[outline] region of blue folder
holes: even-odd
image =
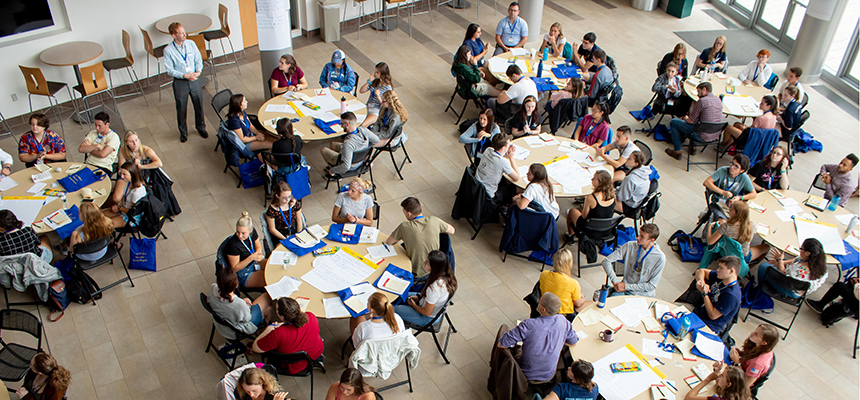
[[[574,66],[566,66],[562,67],[556,67],[551,69],[551,71],[558,79],[580,78],[581,76],[578,70],[578,67]]]
[[[67,215],[71,220],[71,222],[63,226],[59,227],[56,231],[60,238],[63,239],[70,237],[74,230],[83,225],[83,224],[79,217],[79,210],[77,206],[78,205],[74,205],[65,211]]]
[[[281,244],[294,253],[299,257],[303,256],[315,250],[325,247],[327,244],[321,240],[318,244],[311,247],[306,248],[300,247],[290,242],[290,239],[295,238],[295,234],[283,240],[281,240]]]
[[[551,83],[550,78],[542,78],[532,77],[531,79],[535,82],[536,88],[539,92],[548,91],[559,90],[557,86]]]
[[[703,335],[718,342],[723,342],[717,335],[699,330],[692,330],[692,341],[695,343],[697,335]],[[706,356],[702,353],[694,346],[691,351],[691,353],[699,357],[711,360],[718,361]],[[729,353],[729,349],[724,346],[723,348],[724,352],[724,357],[723,361],[730,365],[731,359]]]
[[[400,268],[393,264],[389,263],[386,269],[388,272],[395,276],[403,279],[409,281],[409,284],[405,290],[399,296],[401,300],[405,302],[408,297],[408,293],[413,286],[414,281],[414,277],[412,272]],[[374,282],[374,286],[378,288],[380,287],[380,282],[382,275]]]
[[[344,301],[348,299],[354,295],[350,287],[336,292],[341,300]],[[366,307],[362,311],[358,312],[353,311],[350,307],[345,305],[346,310],[348,311],[353,318],[363,315],[369,312]]]
[[[332,224],[326,237],[326,239],[338,242],[349,244],[358,244],[363,227],[364,225],[356,224],[357,228],[353,236],[343,236],[342,231],[345,224]]]

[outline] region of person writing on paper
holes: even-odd
[[[554,192],[550,183],[545,165],[538,163],[534,163],[529,166],[526,178],[529,182],[524,192],[515,196],[513,200],[518,208],[522,210],[529,207],[539,211],[547,212],[553,215],[554,219],[557,219],[559,214],[559,206],[555,199]]]
[[[405,304],[395,305],[394,310],[409,327],[423,327],[437,317],[446,304],[457,290],[457,281],[446,254],[438,250],[432,250],[428,255],[424,263],[424,269],[430,274],[420,292],[411,292]]]
[[[826,280],[828,275],[826,264],[826,255],[823,250],[823,246],[819,240],[814,238],[806,238],[799,248],[800,255],[790,260],[785,258],[784,252],[776,247],[772,247],[769,253],[769,260],[759,264],[756,281],[760,285],[767,283],[784,296],[795,299],[805,295],[807,296],[819,289]],[[767,271],[771,267],[779,272],[794,279],[811,283],[807,292],[791,290],[767,279]]]
[[[620,246],[611,254],[603,260],[602,265],[612,285],[610,292],[610,296],[625,295],[631,295],[649,297],[655,297],[656,289],[660,281],[665,265],[666,258],[659,245],[655,242],[659,236],[659,228],[654,224],[645,224],[640,229],[636,240],[628,242]],[[623,276],[618,278],[612,264],[619,261],[624,263]]]
[[[708,202],[724,202],[729,206],[736,201],[744,201],[756,199],[757,194],[750,178],[746,172],[749,168],[749,159],[746,155],[740,154],[736,154],[733,158],[730,166],[721,167],[711,175],[703,182],[703,186],[711,192]]]
[[[382,147],[389,143],[399,129],[409,118],[408,113],[395,92],[391,90],[386,92],[382,95],[383,99],[381,106],[380,117],[372,124],[367,128],[372,132],[376,134],[380,140],[374,147]],[[405,142],[408,138],[405,132],[402,132],[394,145],[398,145]]]
[[[341,115],[341,126],[346,133],[346,137],[343,142],[332,141],[330,145],[321,148],[321,154],[324,161],[328,164],[324,169],[325,173],[332,176],[345,173],[359,168],[366,159],[354,157],[356,153],[367,152],[369,147],[376,145],[379,141],[378,136],[363,126],[358,126],[356,117],[354,113],[348,111]],[[370,157],[369,152],[366,157]]]
[[[360,347],[364,340],[371,339],[383,339],[391,337],[405,330],[404,322],[400,316],[395,313],[393,306],[385,295],[378,291],[370,295],[367,306],[368,313],[367,313],[356,318],[352,318],[350,322],[352,342],[355,348]]]
[[[522,354],[518,361],[524,375],[531,381],[547,381],[555,375],[559,357],[563,345],[574,346],[579,340],[570,322],[563,316],[558,314],[561,304],[559,297],[552,293],[547,292],[542,295],[537,306],[540,317],[526,319],[502,336],[496,346],[502,348],[513,348],[518,342],[522,342]]]
[[[491,138],[501,133],[499,126],[495,122],[494,113],[490,108],[485,108],[480,113],[476,122],[467,129],[458,139],[459,143],[464,143],[471,158],[480,158],[482,154],[491,144]]]
[[[541,128],[541,119],[540,112],[537,111],[537,99],[532,96],[527,96],[524,101],[522,106],[518,112],[508,121],[511,121],[511,133],[514,138],[530,135],[539,135]]]
[[[593,148],[597,149],[607,138],[609,133],[608,120],[608,106],[603,102],[596,102],[591,109],[591,114],[583,117],[579,122],[573,135],[573,139],[581,142]]]
[[[754,232],[754,228],[749,218],[749,206],[744,202],[733,202],[729,209],[728,219],[723,218],[719,218],[705,229],[705,238],[708,246],[716,244],[719,239],[725,236],[738,242],[741,246],[745,260],[748,264],[752,259],[757,259],[765,250],[757,249],[751,251],[750,245]]]
[[[491,98],[487,100],[487,107],[492,109],[500,121],[505,120],[513,115],[514,106],[523,104],[525,100],[528,96],[538,97],[538,92],[535,82],[531,79],[523,75],[522,71],[516,64],[511,64],[506,71],[506,76],[514,83],[510,87],[498,94],[497,98]]]
[[[50,264],[53,258],[53,254],[51,247],[50,239],[44,235],[39,237],[31,226],[24,226],[24,223],[18,219],[12,211],[4,209],[0,211],[0,256],[9,256],[18,255],[26,253],[32,253],[39,257],[45,262]]]
[[[275,240],[280,241],[304,229],[304,220],[301,210],[301,203],[292,197],[290,185],[283,181],[279,181],[273,185],[272,201],[271,205],[267,208],[265,216],[269,233]]]
[[[235,136],[230,139],[236,144],[239,151],[247,158],[254,158],[256,152],[271,149],[274,140],[264,133],[259,131],[250,121],[245,111],[248,105],[247,100],[243,94],[234,94],[230,99],[226,123],[227,129],[233,132]],[[236,143],[236,139],[241,142],[242,146]]]
[[[81,227],[74,230],[69,240],[69,248],[74,249],[75,245],[81,243],[87,243],[110,235],[114,230],[114,224],[112,220],[103,214],[101,210],[91,201],[87,201],[80,204],[79,209],[79,216],[82,223]],[[105,247],[92,253],[76,253],[75,257],[80,260],[91,261],[99,260],[106,254],[108,247]]]
[[[283,391],[276,378],[264,370],[259,368],[249,368],[243,371],[237,382],[235,391],[238,396],[236,400],[287,400],[288,392]]]
[[[599,396],[599,389],[597,383],[592,381],[594,377],[594,366],[589,362],[578,358],[567,370],[567,375],[570,380],[570,383],[564,382],[558,383],[547,396],[542,399],[547,400],[567,400],[571,399],[582,400],[596,400]]]
[[[272,145],[271,152],[273,153],[272,160],[265,160],[269,166],[281,173],[287,174],[293,172],[295,167],[293,158],[287,154],[294,153],[299,157],[302,166],[307,165],[305,156],[301,154],[304,143],[301,138],[296,135],[293,125],[289,118],[280,118],[276,124],[276,132],[279,138]],[[278,167],[272,163],[276,162],[283,167]]]
[[[766,63],[767,62],[771,53],[766,49],[761,49],[756,55],[757,59],[749,63],[740,73],[738,77],[743,83],[745,85],[750,85],[763,86],[768,83],[773,73],[772,67]]]
[[[346,63],[345,54],[342,50],[335,50],[331,57],[331,62],[325,65],[320,75],[319,82],[321,88],[328,88],[347,93],[352,92],[356,84],[356,75],[353,69]]]
[[[559,313],[565,316],[569,321],[573,320],[578,312],[593,302],[584,298],[582,294],[581,287],[578,281],[571,276],[571,271],[573,264],[573,254],[567,249],[560,249],[553,257],[553,270],[542,271],[539,278],[539,282],[541,294],[552,293],[559,297],[560,303]]]
[[[317,317],[312,312],[303,312],[300,305],[295,299],[288,297],[280,297],[273,302],[272,322],[257,336],[252,345],[252,350],[257,353],[263,353],[271,351],[286,354],[305,351],[312,360],[321,359],[324,348],[324,343],[320,335],[320,329]],[[286,365],[277,366],[293,374],[300,373],[307,365],[306,360]]]
[[[297,62],[293,56],[289,54],[285,54],[280,57],[278,67],[274,69],[270,77],[270,90],[273,96],[280,95],[290,91],[298,91],[308,88],[308,83],[302,70],[297,64]]]
[[[361,124],[362,127],[368,127],[377,120],[381,107],[381,103],[383,99],[383,94],[393,88],[393,79],[390,72],[389,66],[384,62],[378,62],[375,67],[374,73],[368,78],[366,83],[359,88],[359,93],[363,93],[370,92],[366,105],[367,107],[367,115],[365,119]]]
[[[562,57],[563,50],[566,44],[566,40],[562,33],[560,22],[555,22],[550,27],[549,32],[545,34],[539,51],[539,55],[542,56],[544,49],[549,49],[549,55],[557,57]]]
[[[685,395],[684,400],[752,400],[753,398],[748,387],[745,383],[743,371],[739,368],[734,366],[727,366],[723,363],[718,361],[714,363],[714,372],[710,373],[704,380],[700,382]],[[716,381],[715,388],[716,395],[700,395],[699,393],[713,381]]]
[[[29,119],[30,131],[22,135],[19,141],[19,161],[24,162],[27,169],[38,163],[47,162],[66,161],[66,147],[64,141],[59,135],[48,129],[50,124],[50,119],[45,115],[41,113],[36,113],[31,115]],[[9,175],[9,170],[5,169],[1,172],[5,175]],[[7,163],[5,157],[2,160],[4,168]],[[7,162],[11,166],[11,162]]]
[[[739,122],[733,124],[726,127],[720,149],[724,149],[731,144],[736,144],[741,146],[745,145],[749,137],[749,133],[748,129],[752,128],[765,129],[776,129],[777,118],[774,112],[777,106],[777,98],[771,95],[765,95],[760,102],[759,107],[763,114],[761,116],[755,117],[751,126],[747,126]]]
[[[162,167],[163,163],[151,147],[141,144],[138,134],[134,131],[130,130],[126,132],[124,141],[125,145],[121,147],[118,153],[118,163],[121,165],[128,161],[132,161],[137,165],[142,177],[144,181],[148,181],[149,169],[156,169]]]
[[[780,336],[776,327],[769,324],[760,324],[749,336],[744,342],[741,349],[737,347],[732,347],[729,354],[733,365],[742,369],[744,373],[745,383],[747,387],[752,387],[758,378],[766,376],[772,367],[772,361],[774,356],[773,349],[779,341]],[[752,392],[753,397],[757,394],[757,388]]]
[[[727,256],[718,260],[718,267],[716,271],[703,268],[696,270],[695,275],[696,287],[703,299],[703,305],[696,307],[692,312],[699,317],[711,331],[719,335],[730,322],[739,310],[741,302],[741,290],[738,284],[738,272],[741,266],[740,259],[734,256]]]
[[[495,31],[495,36],[496,48],[494,52],[494,56],[511,51],[511,48],[522,48],[526,42],[528,37],[528,26],[525,20],[519,17],[520,10],[519,3],[513,1],[508,8],[508,16],[500,20]]]
[[[858,157],[853,153],[849,153],[838,165],[826,164],[821,166],[819,172],[820,176],[826,187],[823,197],[828,200],[832,200],[835,196],[839,196],[839,206],[844,207],[848,199],[852,194],[857,186],[857,178],[850,173],[858,163]]]
[[[451,68],[452,73],[464,79],[471,86],[463,87],[458,87],[458,94],[463,98],[470,98],[474,96],[483,96],[496,97],[501,93],[487,79],[487,72],[484,72],[478,65],[478,60],[473,56],[472,51],[469,46],[464,44],[458,50]]]
[[[366,226],[371,226],[374,218],[373,209],[373,199],[368,195],[364,193],[365,181],[360,178],[356,178],[350,183],[347,191],[338,194],[335,201],[332,216],[332,222],[344,224],[346,223],[359,224]]]
[[[97,167],[109,175],[113,174],[114,163],[117,161],[117,151],[121,145],[119,136],[110,128],[110,118],[108,114],[104,112],[99,112],[93,117],[95,129],[87,134],[84,140],[80,145],[78,151],[85,154],[85,163]]]
[[[638,208],[642,205],[644,200],[649,194],[651,187],[651,183],[650,176],[652,172],[652,168],[645,164],[645,157],[643,153],[639,151],[634,151],[626,162],[625,166],[629,171],[622,181],[618,189],[618,200],[615,205],[615,211],[628,216],[635,215]]]
[[[636,151],[640,151],[639,147],[631,140],[631,131],[630,127],[626,125],[622,125],[616,130],[617,136],[614,142],[598,148],[596,154],[600,157],[615,169],[613,177],[613,181],[620,181],[632,170],[626,164],[632,153]],[[617,150],[619,154],[617,159],[612,159],[608,154],[613,150]]]
[[[766,157],[751,167],[748,173],[753,180],[752,182],[754,187],[757,192],[774,189],[780,189],[784,190],[789,188],[789,178],[788,174],[789,158],[787,149],[782,145],[778,145],[772,149]]]
[[[499,185],[505,173],[514,183],[521,178],[517,171],[517,166],[514,160],[514,154],[515,150],[508,135],[504,134],[500,134],[492,137],[491,141],[492,147],[485,150],[482,156],[475,175],[477,179],[483,185],[491,199],[498,205],[505,205],[510,204],[512,198],[515,193],[515,186],[509,184]]]
[[[582,209],[571,208],[568,212],[567,217],[567,228],[568,232],[564,234],[563,240],[567,241],[571,241],[576,233],[580,232],[585,223],[588,218],[611,218],[614,214],[616,199],[616,195],[611,176],[606,170],[601,168],[594,175],[591,180],[591,184],[593,188],[593,192],[591,196],[586,196]]]
[[[430,271],[426,269],[426,261],[428,253],[440,249],[440,234],[454,235],[455,231],[454,227],[436,216],[425,217],[419,200],[414,197],[408,197],[400,203],[406,220],[398,225],[385,242],[389,246],[397,244],[402,239],[407,254],[411,260],[413,274],[416,279],[426,277]]]
[[[249,299],[240,297],[234,293],[239,286],[239,278],[234,270],[230,268],[222,268],[216,272],[216,283],[213,283],[207,300],[213,311],[233,328],[250,335],[257,331],[264,324],[271,314],[271,299],[268,293],[264,293],[257,297],[253,302]],[[215,323],[218,332],[224,337],[230,339],[235,339],[233,331]]]
[[[326,395],[325,400],[376,400],[375,389],[364,381],[362,374],[355,368],[348,367],[343,372],[339,381],[334,383],[330,386]]]
[[[141,176],[137,164],[131,161],[126,161],[120,167],[117,181],[111,199],[113,205],[104,214],[112,219],[115,227],[123,227],[130,223],[134,226],[138,225],[142,219],[143,213],[141,212],[134,215],[129,214],[138,201],[147,195],[147,188]]]
[[[29,369],[20,388],[14,392],[17,398],[23,400],[63,400],[71,382],[71,372],[64,367],[59,365],[56,359],[51,355],[47,353],[38,353],[30,360]]]
[[[253,225],[253,221],[247,211],[243,211],[241,217],[237,220],[235,234],[228,238],[224,244],[224,250],[229,268],[235,272],[238,277],[238,284],[244,288],[265,287],[265,270],[268,260],[263,253],[263,246]]]
[[[725,72],[727,60],[726,54],[727,40],[726,36],[721,35],[716,38],[712,47],[704,49],[696,60],[696,71],[700,70],[709,66],[713,67],[715,72]]]
[[[791,67],[787,74],[786,80],[782,82],[776,91],[779,102],[779,111],[782,112],[786,107],[791,99],[782,97],[782,93],[784,93],[784,89],[789,86],[792,86],[796,88],[798,92],[797,99],[803,101],[805,94],[803,87],[799,80],[803,73],[802,67]]]

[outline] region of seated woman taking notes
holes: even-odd
[[[112,219],[115,227],[124,227],[130,222],[134,226],[140,223],[142,216],[141,212],[134,216],[128,214],[137,202],[147,195],[147,189],[142,177],[141,177],[138,165],[131,161],[127,161],[120,166],[118,177],[111,199],[113,205],[105,213],[106,216]]]
[[[538,163],[534,163],[529,166],[526,178],[529,182],[525,190],[522,194],[513,197],[513,199],[518,208],[522,210],[530,206],[540,211],[551,213],[556,220],[559,214],[559,206],[555,198],[553,190],[548,178],[546,167],[542,164]]]
[[[244,95],[240,94],[235,94],[230,99],[226,123],[228,129],[232,131],[235,135],[233,141],[246,158],[253,158],[258,151],[271,149],[274,140],[270,138],[262,132],[258,131],[251,123],[245,111],[248,104]],[[236,139],[245,145],[240,148]]]
[[[371,226],[374,218],[373,209],[373,199],[368,195],[364,193],[366,181],[357,178],[350,183],[347,191],[339,193],[335,201],[332,216],[332,221],[336,223],[353,223],[367,226]]]
[[[419,327],[427,324],[433,320],[439,313],[453,294],[457,289],[457,281],[446,254],[438,250],[429,251],[428,256],[424,263],[424,267],[429,273],[426,283],[420,292],[411,292],[406,304],[400,304],[394,307],[395,313],[401,317],[403,321]]]
[[[591,218],[609,218],[614,215],[616,196],[612,181],[612,176],[604,169],[599,169],[590,180],[593,187],[593,194],[590,196],[586,196],[582,209],[571,208],[568,213],[567,220],[567,232],[564,239],[567,240],[573,237],[577,232],[581,231],[586,219]]]
[[[19,220],[11,210],[0,210],[0,256],[9,256],[27,253],[32,253],[39,257],[47,263],[51,263],[53,256],[50,241],[47,236],[38,237],[31,225],[24,227],[23,222]]]
[[[291,194],[291,188],[286,182],[281,181],[273,184],[272,204],[267,208],[265,216],[269,233],[274,239],[283,240],[292,235],[304,229],[303,218],[301,211],[301,204]]]
[[[370,296],[368,301],[367,308],[369,312],[357,318],[353,318],[351,322],[353,344],[357,349],[366,339],[383,339],[391,337],[405,330],[404,320],[394,312],[394,307],[383,293],[377,291]]]

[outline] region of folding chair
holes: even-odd
[[[821,175],[823,174],[819,173],[817,173],[813,181],[807,191],[807,193],[811,193],[812,188],[815,188],[824,191],[826,190],[826,185],[823,180]]]
[[[624,218],[624,215],[617,215],[609,218],[587,218],[581,232],[577,235],[580,245],[585,237],[602,244],[610,244],[617,245],[617,227]],[[577,250],[577,277],[581,277],[581,269],[591,267],[602,265],[601,263],[597,263],[581,265],[581,251]],[[563,247],[570,243],[566,241],[561,247]]]
[[[200,300],[203,307],[212,316],[213,320],[209,338],[205,352],[208,353],[210,349],[214,349],[220,360],[231,370],[235,369],[236,358],[248,349],[242,340],[254,340],[254,336],[245,333],[236,329],[217,314],[214,311],[209,304],[207,294],[200,292]],[[221,350],[213,342],[216,329],[216,324],[225,327],[229,332],[233,334],[233,339],[224,337],[227,343]],[[232,359],[229,364],[227,358]]]
[[[687,153],[687,160],[686,171],[689,172],[689,165],[702,165],[711,164],[715,165],[715,171],[717,168],[720,154],[717,147],[718,147],[721,140],[721,135],[719,135],[712,141],[707,142],[695,140],[691,137],[689,139],[689,150]],[[690,159],[691,155],[697,147],[702,147],[702,152],[710,145],[715,145],[715,160],[713,163],[709,162],[691,162]],[[700,133],[722,133],[728,125],[728,122],[713,123],[700,121],[693,127],[693,132]]]
[[[457,115],[458,119],[456,120],[455,125],[459,124],[470,101],[474,103],[477,108],[481,110],[485,107],[484,102],[481,98],[473,93],[471,89],[471,84],[462,76],[458,74],[454,74],[456,78],[457,84],[448,104],[443,112],[446,112],[450,109]],[[452,106],[453,100],[458,95],[465,100],[463,107],[459,115]],[[469,95],[464,98],[460,92],[464,92],[468,90]]]
[[[274,366],[279,374],[284,376],[303,377],[310,376],[310,395],[309,399],[313,400],[314,382],[313,370],[318,367],[325,375],[326,371],[325,366],[321,360],[315,360],[311,359],[307,352],[303,351],[292,353],[281,353],[272,351],[260,354],[264,363]],[[303,361],[307,363],[304,369],[295,373],[290,373],[288,369],[281,368],[284,366],[298,363]]]
[[[25,346],[15,343],[7,343],[0,338],[0,380],[7,382],[17,382],[23,379],[26,374],[30,369],[30,362],[37,354],[43,352],[41,347],[42,339],[42,325],[39,319],[30,312],[12,309],[1,309],[0,314],[0,331],[17,331],[27,333],[38,340],[36,348]],[[8,390],[14,393],[13,389]]]
[[[126,274],[126,278],[121,278],[114,282],[107,285],[92,293],[88,293],[94,306],[96,305],[95,297],[106,290],[118,285],[128,280],[133,288],[134,284],[129,274],[128,269],[118,249],[117,244],[119,236],[111,233],[110,235],[84,243],[79,243],[74,246],[70,255],[77,266],[81,268],[84,272],[108,263],[112,265],[115,258],[119,258]],[[79,259],[78,254],[85,254],[94,253],[105,248],[107,249],[105,254],[97,260],[92,261]]]
[[[211,101],[211,105],[219,118],[220,122],[225,122],[224,116],[222,116],[223,109],[229,105],[229,101],[233,94],[229,87],[216,93],[213,97]],[[217,151],[220,145],[220,142],[216,140],[216,145],[214,151]]]
[[[413,163],[406,150],[403,138],[403,127],[405,123],[399,125],[396,129],[394,134],[389,141],[384,146],[375,149],[376,154],[374,158],[382,152],[388,152],[391,158],[394,168],[401,180],[404,179],[401,173],[401,171],[406,162]],[[404,159],[398,164],[393,155],[398,149],[402,149],[404,153]]]
[[[781,273],[776,268],[768,268],[766,271],[765,281],[755,299],[750,304],[754,304],[759,296],[764,295],[793,307],[797,308],[796,309],[789,325],[786,327],[761,315],[752,313],[752,307],[750,307],[743,320],[745,323],[750,315],[751,316],[769,323],[777,327],[786,331],[783,340],[785,340],[800,310],[809,290],[811,283],[806,281],[801,281]],[[783,296],[780,291],[773,287],[775,285],[781,288],[795,292],[801,291],[803,295],[797,298]]]
[[[356,168],[341,174],[327,174],[323,177],[326,179],[326,184],[325,189],[328,189],[329,183],[335,181],[338,189],[340,187],[340,180],[352,177],[359,177],[365,173],[369,173],[374,201],[376,198],[376,187],[374,181],[372,170],[372,164],[375,159],[381,152],[375,152],[373,147],[369,147],[365,149],[354,153],[354,159],[364,159],[364,161]]]
[[[446,353],[451,333],[457,333],[456,329],[453,325],[446,311],[450,304],[449,302],[453,298],[454,293],[449,295],[441,309],[433,318],[430,322],[422,326],[417,325],[404,321],[405,326],[406,328],[415,330],[415,337],[424,332],[430,332],[432,335],[437,348],[447,365],[451,363],[450,362],[447,357]],[[446,333],[444,346],[441,346],[436,334],[441,331],[441,327],[443,322],[443,317],[447,321],[449,326]]]

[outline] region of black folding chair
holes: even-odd
[[[653,159],[652,152],[651,148],[646,144],[643,142],[639,140],[634,140],[634,144],[638,147],[645,157],[646,161],[645,161],[644,165],[650,165]]]
[[[815,188],[824,191],[826,190],[826,185],[823,180],[821,175],[823,174],[819,173],[817,173],[813,181],[807,191],[807,193],[811,193],[812,188]]]
[[[383,146],[375,149],[376,154],[374,158],[383,152],[388,152],[391,158],[394,168],[401,180],[404,179],[401,173],[401,171],[406,162],[412,163],[405,146],[405,144],[402,140],[404,122],[395,129],[395,133],[388,142]],[[402,149],[404,153],[404,159],[398,164],[393,155],[398,149]]]
[[[407,329],[413,329],[415,337],[424,332],[430,332],[432,335],[437,348],[447,365],[450,364],[446,354],[451,332],[456,333],[456,329],[453,325],[447,313],[447,309],[450,305],[450,301],[453,297],[455,293],[451,293],[446,300],[442,308],[433,318],[430,322],[422,326],[417,325],[404,321],[404,324]],[[441,327],[443,322],[443,317],[447,321],[449,326],[446,333],[444,346],[441,346],[436,334],[441,331]]]
[[[617,227],[624,218],[624,215],[616,215],[609,218],[587,218],[581,231],[577,234],[577,238],[581,246],[583,240],[587,238],[593,241],[603,244],[603,243],[617,245]],[[581,277],[581,269],[591,267],[603,265],[600,263],[581,265],[581,251],[577,250],[577,277]],[[566,246],[570,243],[566,240],[562,247]]]
[[[200,300],[203,307],[212,316],[213,320],[209,338],[205,352],[208,353],[210,349],[214,349],[220,360],[231,370],[235,369],[236,358],[248,349],[242,340],[253,340],[254,336],[245,333],[236,329],[217,314],[214,311],[209,304],[207,294],[200,292]],[[227,344],[220,350],[213,342],[216,329],[216,323],[229,329],[234,335],[234,339],[225,338]],[[228,363],[227,359],[233,360]]]
[[[211,105],[219,118],[220,122],[226,122],[222,114],[223,109],[229,105],[229,101],[233,94],[229,88],[220,91],[214,95],[211,101]],[[217,151],[221,143],[218,141],[216,141],[216,145],[214,151]]]
[[[326,184],[325,189],[328,189],[329,183],[335,181],[338,189],[341,187],[340,182],[343,179],[354,177],[359,177],[365,173],[369,173],[374,201],[376,198],[376,188],[373,177],[372,168],[372,164],[375,159],[381,152],[375,152],[373,147],[369,147],[354,154],[354,158],[365,160],[358,167],[342,174],[325,174]]]
[[[127,267],[118,249],[117,243],[119,236],[111,233],[110,235],[84,243],[79,243],[74,246],[70,255],[77,266],[86,271],[108,263],[112,265],[115,258],[119,258],[126,274],[126,278],[121,278],[114,282],[102,287],[94,292],[88,293],[94,306],[96,305],[95,297],[103,292],[128,280],[133,288],[134,286],[133,280],[130,277]],[[97,252],[106,248],[106,252],[100,259],[91,261],[80,259],[78,254],[89,254]]]
[[[448,104],[443,112],[447,112],[450,108],[458,117],[458,118],[454,125],[459,124],[470,101],[474,103],[477,108],[481,111],[485,106],[483,100],[472,92],[470,83],[461,75],[455,73],[457,84]],[[468,97],[459,96],[465,100],[464,103],[463,108],[459,114],[456,111],[452,106],[453,101],[456,96],[458,96],[461,90],[468,90],[470,94]]]
[[[719,155],[718,146],[722,137],[719,134],[715,140],[706,142],[695,140],[691,136],[689,139],[689,150],[687,154],[687,160],[686,171],[689,172],[689,165],[696,165],[715,164],[715,171],[718,166]],[[700,134],[705,133],[722,133],[728,125],[728,122],[713,123],[700,121],[694,125],[693,131]],[[715,145],[715,160],[713,163],[709,162],[691,162],[690,159],[691,155],[697,147],[702,147],[701,151],[703,152],[710,145]]]
[[[313,372],[314,368],[319,368],[325,375],[326,371],[325,366],[321,360],[312,360],[306,351],[302,351],[288,354],[271,351],[267,352],[261,354],[263,362],[274,366],[279,374],[284,376],[303,377],[310,377],[310,395],[309,399],[313,400],[314,382]],[[297,373],[290,373],[288,369],[281,368],[288,365],[300,362],[307,362],[306,367]]]
[[[755,304],[759,296],[765,295],[788,305],[796,308],[790,324],[786,327],[766,318],[765,316],[752,313],[752,307],[750,307],[743,320],[745,323],[750,315],[751,316],[769,323],[777,327],[786,331],[783,340],[785,340],[800,310],[809,290],[811,283],[807,281],[801,281],[786,275],[773,268],[767,268],[764,283],[751,304]],[[777,289],[774,286],[795,292],[802,292],[803,294],[797,298],[793,298],[785,296]]]
[[[0,331],[17,331],[27,333],[38,340],[36,348],[25,346],[15,343],[7,343],[0,337],[0,380],[7,382],[19,382],[30,369],[30,362],[36,354],[43,352],[41,347],[42,339],[42,325],[38,318],[27,311],[12,309],[1,309],[0,314]],[[13,388],[8,391],[14,392]]]

